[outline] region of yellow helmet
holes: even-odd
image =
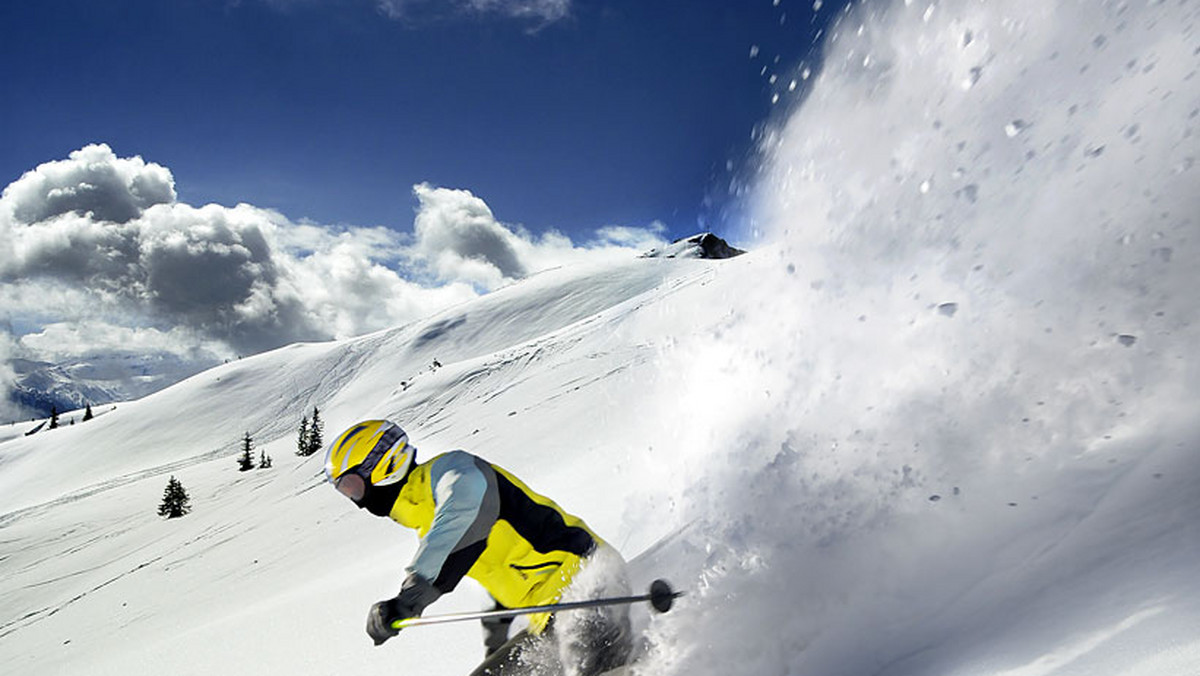
[[[362,478],[368,485],[383,486],[399,482],[405,478],[413,464],[416,449],[408,444],[408,438],[404,430],[394,423],[386,420],[373,420],[356,423],[336,438],[328,447],[325,464],[325,472],[328,479],[336,485],[345,476],[352,474]]]

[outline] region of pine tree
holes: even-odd
[[[59,421],[57,407],[52,405],[50,419],[48,429],[55,429],[59,427]]]
[[[239,471],[247,471],[253,469],[255,465],[251,452],[252,448],[252,439],[248,432],[246,432],[242,441],[242,454],[238,457]]]
[[[180,482],[171,476],[164,492],[163,499],[158,509],[158,515],[169,519],[181,517],[191,511],[190,498]]]
[[[88,404],[85,409],[85,413],[82,419],[85,422],[93,419],[94,415],[90,404]]]
[[[272,467],[273,462],[270,456],[266,455],[264,451],[260,451],[260,457],[258,467],[258,469],[266,469]]]
[[[305,456],[309,455],[309,421],[306,414],[302,419],[299,431],[296,455],[301,456]]]
[[[315,406],[309,430],[309,439],[307,455],[312,455],[323,450],[323,423],[320,419],[319,414],[319,409]]]

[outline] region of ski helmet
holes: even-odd
[[[362,499],[368,486],[384,486],[396,483],[405,479],[413,464],[416,449],[408,444],[407,434],[395,423],[385,420],[372,420],[357,423],[338,436],[330,445],[327,452],[325,466],[326,476],[339,490],[356,502]]]

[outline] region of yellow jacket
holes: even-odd
[[[549,499],[534,492],[512,474],[464,451],[452,451],[412,468],[388,515],[398,523],[417,530],[422,542],[407,571],[421,574],[443,593],[452,590],[464,575],[478,581],[503,607],[516,608],[557,602],[584,558],[604,543],[577,517],[569,514]],[[548,613],[529,616],[532,633],[542,633],[550,619]]]

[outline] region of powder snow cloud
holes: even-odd
[[[547,268],[580,261],[632,255],[660,243],[661,226],[604,228],[580,246],[554,231],[538,236],[498,221],[483,200],[472,193],[420,184],[413,189],[418,204],[412,235],[381,227],[328,226],[292,221],[278,212],[248,204],[195,206],[178,201],[171,170],[138,157],[120,157],[107,145],[94,143],[71,153],[67,159],[42,164],[6,187],[0,199],[0,313],[9,321],[7,354],[52,360],[80,354],[157,346],[189,359],[204,354],[210,361],[265,350],[293,342],[348,337],[414,320]],[[93,340],[80,339],[83,325]]]

